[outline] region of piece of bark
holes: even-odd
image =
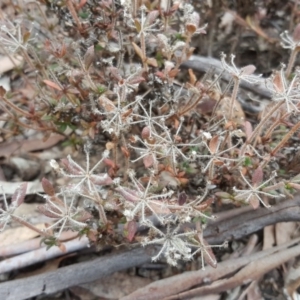
[[[123,270],[150,262],[152,257],[158,249],[158,247],[152,246],[150,247],[142,248],[138,248],[111,254],[86,262],[84,262],[61,268],[55,271],[27,278],[5,282],[0,284],[0,299],[11,300],[22,300],[39,295],[48,295],[72,286],[93,281],[102,278],[115,272]]]
[[[266,226],[278,223],[279,222],[283,222],[300,221],[300,195],[296,195],[293,200],[284,200],[279,204],[275,205],[268,209],[269,208],[262,207],[256,210],[246,212],[239,214],[234,218],[223,219],[219,223],[218,218],[215,222],[210,222],[204,232],[204,237],[209,244],[219,244],[224,242],[224,240],[230,241],[242,238],[242,237],[258,231]],[[237,213],[239,212],[237,208]]]

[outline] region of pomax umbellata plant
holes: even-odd
[[[0,29],[0,49],[11,57],[22,56],[30,74],[35,74],[36,95],[25,103],[16,101],[1,87],[1,108],[7,115],[4,139],[28,129],[41,131],[46,139],[54,132],[62,134],[77,148],[83,147],[86,157],[85,164],[78,163],[71,155],[59,161],[51,160],[50,164],[57,175],[65,178],[66,186],[55,186],[46,178],[42,179],[44,203],[37,209],[51,220],[46,230],[37,230],[49,245],[59,245],[61,232],[68,229],[87,235],[93,243],[138,243],[142,245],[161,244],[161,250],[153,258],[154,262],[163,257],[173,266],[180,260],[190,260],[201,252],[201,260],[213,266],[217,263],[211,248],[204,239],[202,234],[207,219],[213,219],[213,201],[218,201],[240,205],[250,204],[255,209],[262,205],[269,208],[271,199],[284,199],[300,188],[298,175],[276,172],[285,167],[282,158],[288,148],[294,147],[293,138],[300,126],[299,113],[299,69],[293,70],[299,42],[298,25],[292,37],[286,32],[282,34],[283,46],[293,51],[289,62],[265,81],[272,96],[271,104],[263,111],[257,124],[252,125],[241,112],[237,97],[242,81],[255,85],[259,77],[254,75],[255,65],[249,65],[240,69],[235,65],[234,56],[227,63],[225,54],[220,55],[223,70],[231,75],[230,85],[223,85],[220,76],[200,79],[190,69],[187,77],[181,78],[181,66],[193,53],[192,40],[195,35],[207,33],[199,15],[191,4],[179,0],[143,1],[130,0],[84,1],[47,1],[49,11],[60,21],[60,25],[45,23],[39,31],[25,14],[13,23],[2,22]],[[14,194],[10,204],[4,193],[4,202],[0,211],[0,222],[2,231],[12,220],[34,229],[26,220],[14,215],[14,209],[24,201],[26,187],[22,186]],[[137,232],[139,225],[150,229],[144,236]],[[125,223],[124,230],[121,234],[117,226]]]

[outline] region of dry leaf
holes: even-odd
[[[249,201],[250,205],[254,208],[252,209],[257,209],[260,205],[260,201],[257,196],[253,194],[253,196],[252,194]]]
[[[299,263],[298,265],[291,267],[286,275],[285,279],[285,283],[284,286],[287,293],[291,298],[292,299],[299,299],[295,297],[296,291],[300,285],[300,268]]]
[[[275,238],[275,226],[273,225],[269,225],[271,226],[265,226],[264,229],[263,234],[264,232],[263,245],[263,250],[269,249],[273,247],[276,243]]]
[[[99,100],[99,104],[102,106],[106,113],[107,112],[112,112],[116,108],[113,102],[106,97],[107,96],[101,95],[103,96],[100,96]]]
[[[197,80],[196,76],[193,71],[192,69],[188,69],[189,76],[190,78],[189,83],[194,86]]]
[[[212,154],[215,154],[217,150],[219,144],[218,139],[219,141],[219,136],[215,136],[210,140],[209,144],[209,148]]]
[[[43,190],[42,185],[40,181],[22,182],[12,182],[0,181],[0,186],[3,186],[4,192],[6,194],[14,194],[15,192],[20,186],[21,185],[25,183],[27,184],[27,188],[26,195],[32,194],[36,194],[38,192],[43,192]]]
[[[53,147],[55,145],[59,142],[65,139],[65,136],[58,134],[54,133],[45,141],[41,141],[41,139],[39,138],[35,138],[19,141],[6,142],[1,144],[0,151],[0,156],[7,157],[11,156],[13,154],[42,150]]]
[[[252,183],[254,186],[258,186],[262,183],[263,179],[263,171],[261,167],[260,166],[256,169],[255,170],[252,175]]]
[[[133,292],[138,289],[143,287],[151,283],[150,279],[143,278],[136,276],[131,276],[127,273],[117,273],[103,278],[96,281],[85,284],[79,285],[84,288],[90,291],[95,295],[102,298],[103,297],[107,299],[119,299]]]
[[[23,60],[24,59],[20,56],[12,57],[5,56],[0,58],[0,74],[4,73],[11,70],[16,67],[20,66],[22,64]]]
[[[166,214],[170,214],[171,212],[164,204],[162,201],[158,200],[152,200],[150,204],[149,202],[149,206],[151,206],[151,208],[155,213],[161,215],[159,214],[163,215]]]
[[[158,64],[156,59],[154,58],[147,58],[146,61],[147,64],[154,67],[158,67]]]
[[[57,84],[56,83],[49,80],[43,80],[44,83],[50,87],[51,87],[59,91],[62,91],[62,88]]]
[[[273,84],[276,91],[276,92],[281,93],[284,91],[284,82],[283,84],[280,72],[277,71],[273,77]]]
[[[141,48],[136,44],[133,42],[132,43],[133,47],[138,56],[140,57],[143,62],[145,58],[145,57],[143,53]]]
[[[297,225],[296,222],[281,222],[276,224],[275,225],[275,230],[276,244],[279,245],[283,244],[293,239],[292,238],[292,237],[295,233],[297,229]]]
[[[144,158],[143,156],[143,161],[145,168],[151,168],[149,167],[153,166],[154,160],[153,156],[150,154],[148,156],[147,154]]]
[[[17,244],[19,243],[33,238],[38,236],[40,235],[36,232],[26,227],[18,227],[14,228],[9,228],[4,231],[0,233],[0,247],[9,246],[7,245]],[[37,224],[34,226],[41,230],[46,228],[45,227],[44,223],[40,224]]]

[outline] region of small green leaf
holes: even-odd
[[[251,166],[252,165],[252,161],[250,157],[245,157],[244,164],[244,166],[248,167],[246,166]]]
[[[83,19],[88,19],[90,15],[88,12],[89,11],[81,11],[81,13],[80,11],[78,15]]]
[[[69,126],[65,123],[60,123],[56,124],[58,125],[58,129],[60,132],[64,132],[67,128]]]
[[[180,33],[176,33],[175,36],[175,40],[178,41],[185,41],[185,37],[181,34]]]
[[[46,250],[48,250],[52,247],[54,246],[58,246],[57,241],[57,240],[54,236],[52,237],[46,237],[42,239],[41,240],[40,244],[42,244],[42,243],[46,245],[46,247],[47,245]]]

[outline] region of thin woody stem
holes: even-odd
[[[300,127],[300,120],[299,122],[295,124],[291,130],[285,135],[277,146],[272,150],[271,155],[274,156],[279,149],[282,148],[282,147],[290,138]]]

